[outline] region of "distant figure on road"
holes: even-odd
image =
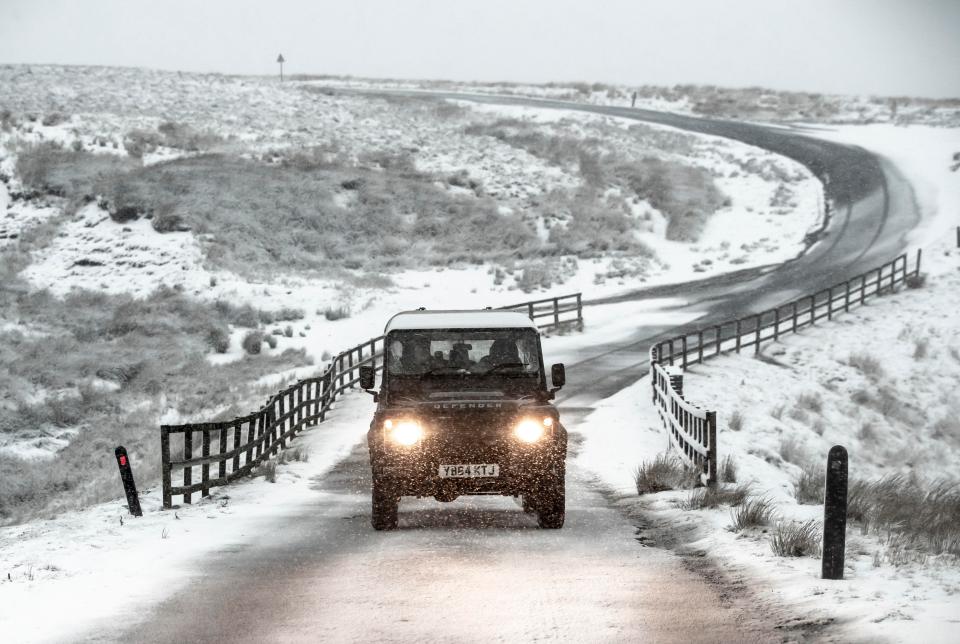
[[[632,96],[632,100],[631,105],[632,109],[635,106],[637,99],[638,94],[637,91],[633,91]]]

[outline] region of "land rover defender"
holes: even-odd
[[[501,495],[518,497],[525,511],[535,513],[541,528],[562,528],[565,514],[565,462],[568,436],[551,401],[566,379],[563,364],[552,365],[550,389],[544,372],[540,338],[536,325],[522,313],[502,311],[415,311],[395,314],[386,325],[381,385],[375,393],[375,368],[366,364],[360,371],[360,386],[374,395],[377,406],[367,435],[372,476],[372,526],[379,531],[396,528],[401,496],[432,497],[446,503],[462,495]]]

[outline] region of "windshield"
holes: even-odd
[[[533,329],[458,330],[431,330],[397,331],[391,333],[387,341],[386,370],[391,375],[424,379],[448,376],[481,376],[538,379],[541,369],[538,336]]]

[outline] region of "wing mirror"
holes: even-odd
[[[370,390],[374,388],[375,384],[375,368],[369,365],[359,366],[359,383],[361,388],[365,390]]]
[[[565,383],[565,368],[563,363],[558,363],[551,366],[551,378],[553,387],[553,391],[556,391],[563,387]]]

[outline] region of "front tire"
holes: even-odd
[[[563,527],[565,518],[565,478],[563,470],[557,475],[552,475],[541,481],[534,507],[537,513],[538,527],[545,529],[558,529]]]
[[[374,478],[372,490],[372,509],[371,522],[374,529],[379,531],[396,529],[398,524],[398,516],[399,496],[395,486],[386,481]]]

